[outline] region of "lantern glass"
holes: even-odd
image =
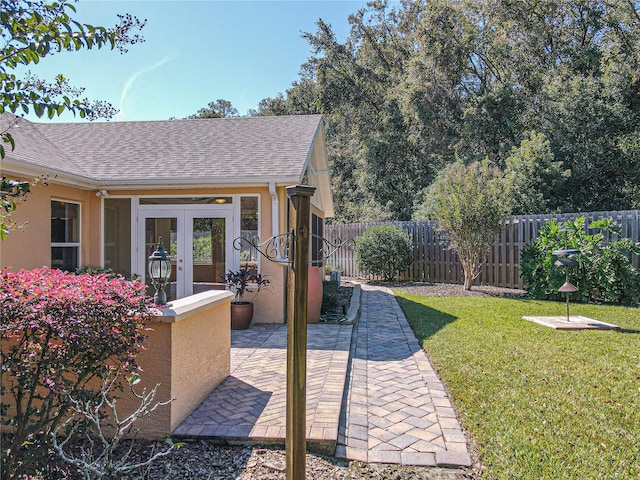
[[[171,271],[171,264],[169,259],[154,258],[149,261],[149,273],[151,277],[154,281],[164,282],[170,277]]]

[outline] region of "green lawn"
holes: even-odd
[[[640,478],[640,309],[587,305],[572,305],[571,313],[621,325],[622,331],[558,331],[523,320],[522,315],[563,315],[564,303],[496,298],[461,297],[451,298],[423,297],[396,292],[399,303],[437,370],[450,389],[463,424],[476,440],[485,479],[623,479]]]

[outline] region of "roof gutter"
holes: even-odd
[[[222,188],[263,186],[268,186],[272,183],[276,185],[289,185],[294,184],[299,181],[297,176],[281,177],[253,177],[237,178],[239,177],[225,179],[217,178],[195,178],[187,180],[181,180],[177,181],[173,178],[128,179],[120,180],[98,180],[99,185],[105,188],[125,190],[134,189],[148,190],[162,188],[164,189],[169,188],[181,189],[186,188]]]

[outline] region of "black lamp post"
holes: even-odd
[[[164,249],[161,236],[156,249],[148,259],[148,272],[151,278],[152,285],[155,287],[156,291],[154,298],[154,303],[157,305],[166,305],[167,299],[165,289],[171,274],[171,268],[170,256]]]

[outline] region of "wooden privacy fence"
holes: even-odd
[[[523,246],[538,237],[541,226],[555,218],[559,221],[573,220],[581,216],[585,216],[585,231],[592,221],[603,218],[612,218],[622,231],[622,236],[640,242],[639,226],[640,210],[514,216],[504,222],[504,228],[497,238],[482,267],[481,275],[476,279],[476,284],[497,286],[511,288],[524,288],[520,273],[520,254]],[[328,225],[325,234],[329,241],[335,242],[339,239],[343,241],[361,236],[369,227],[380,225],[396,225],[408,232],[413,240],[414,261],[411,267],[399,276],[401,280],[444,283],[463,283],[464,277],[461,265],[455,252],[449,249],[443,235],[437,231],[437,221],[421,221],[419,222],[398,222],[342,224]],[[326,264],[339,268],[343,276],[371,278],[358,271],[356,264],[354,251],[344,248],[338,250]],[[634,254],[632,261],[635,267],[639,268],[640,259]]]

